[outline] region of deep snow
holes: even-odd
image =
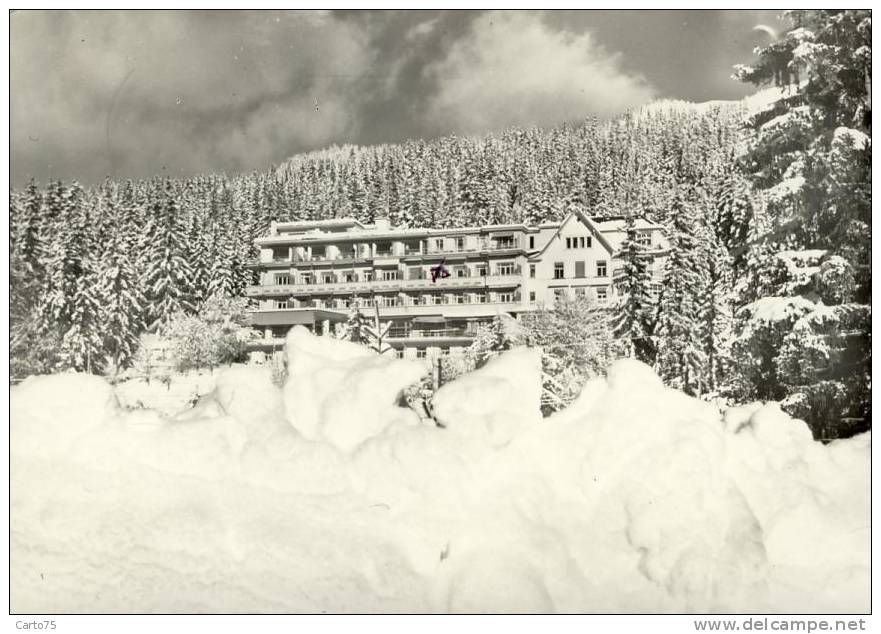
[[[72,374],[30,378],[11,392],[11,607],[13,612],[691,612],[860,612],[869,610],[869,434],[825,446],[813,441],[807,427],[772,404],[734,408],[721,415],[713,406],[664,387],[650,369],[634,361],[617,361],[605,380],[592,380],[569,408],[543,421],[538,414],[539,356],[524,348],[504,353],[482,369],[439,390],[434,411],[445,428],[424,425],[411,411],[394,406],[398,392],[428,370],[422,363],[377,356],[351,343],[315,338],[299,327],[289,334],[290,374],[284,389],[274,387],[268,367],[235,367],[218,374],[215,390],[175,420],[154,411],[122,409],[112,387],[98,377]]]

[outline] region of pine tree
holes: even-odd
[[[651,256],[646,254],[646,248],[639,243],[634,215],[628,215],[626,227],[626,238],[618,255],[622,263],[622,270],[614,277],[619,297],[614,309],[613,330],[616,337],[624,340],[629,356],[650,364],[654,362],[656,347],[653,339],[655,302],[651,294]]]
[[[151,332],[159,329],[170,320],[173,315],[179,312],[192,312],[195,308],[192,302],[191,280],[192,272],[189,264],[186,259],[186,225],[178,210],[170,182],[165,182],[162,193],[153,204],[145,235],[148,254],[148,267],[144,276],[144,284],[148,302],[147,319],[147,327]]]
[[[747,255],[747,304],[740,307],[736,356],[743,381],[741,396],[767,395],[783,399],[789,411],[805,417],[818,436],[828,438],[870,427],[870,305],[871,264],[869,259],[871,110],[868,88],[871,74],[871,12],[863,10],[803,10],[787,12],[795,27],[759,52],[757,65],[738,67],[739,78],[757,84],[774,83],[783,87],[780,97],[748,121],[755,132],[743,164],[768,202],[769,227],[756,238]],[[824,267],[854,290],[848,298],[822,293]],[[758,319],[770,302],[793,308],[771,324]]]
[[[700,303],[708,287],[702,276],[707,270],[697,232],[702,221],[693,203],[686,198],[686,194],[680,185],[676,192],[671,213],[672,222],[670,228],[670,252],[665,262],[664,282],[659,301],[655,330],[657,349],[657,363],[659,375],[668,383],[691,394],[700,394],[705,383],[704,367],[706,359],[701,339],[701,326]]]
[[[143,329],[143,314],[145,301],[138,284],[138,280],[130,260],[126,242],[120,231],[110,234],[103,259],[98,292],[103,316],[102,331],[104,342],[104,349],[113,371],[117,372],[128,365],[132,360],[138,347],[138,338]]]

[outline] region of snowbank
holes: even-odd
[[[433,401],[435,416],[440,423],[453,432],[477,438],[496,446],[508,444],[522,426],[538,423],[541,418],[540,409],[541,387],[541,351],[522,348],[492,359],[486,366],[440,388]]]
[[[713,612],[856,612],[869,610],[869,434],[825,446],[813,441],[805,425],[786,416],[776,405],[753,405],[724,412],[663,386],[650,369],[632,360],[615,363],[606,380],[592,380],[572,406],[548,419],[537,417],[539,366],[535,352],[514,349],[437,393],[437,414],[447,428],[422,426],[393,402],[401,388],[427,370],[421,363],[378,357],[350,345],[294,331],[289,338],[290,379],[282,390],[273,385],[265,368],[234,368],[218,375],[216,388],[185,415],[172,419],[148,410],[124,411],[101,379],[72,374],[32,379],[12,389],[11,506],[11,605],[13,612]]]
[[[396,402],[405,388],[418,380],[429,371],[428,363],[418,360],[404,360],[375,354],[366,347],[350,342],[332,339],[323,340],[310,334],[306,328],[300,326],[292,329],[287,337],[288,378],[284,390],[285,407],[288,419],[295,429],[308,439],[324,439],[344,451],[351,451],[365,440],[394,425],[419,424],[416,413],[396,407]]]

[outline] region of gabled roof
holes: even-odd
[[[554,239],[558,237],[563,228],[573,216],[575,217],[588,227],[591,232],[596,238],[610,253],[614,253],[614,246],[608,241],[594,221],[578,209],[569,213],[559,225],[552,236],[538,252],[529,256],[531,258],[540,257],[549,248]]]

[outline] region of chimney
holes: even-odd
[[[381,216],[375,218],[374,226],[377,231],[389,231],[391,228],[390,221],[388,216]]]

